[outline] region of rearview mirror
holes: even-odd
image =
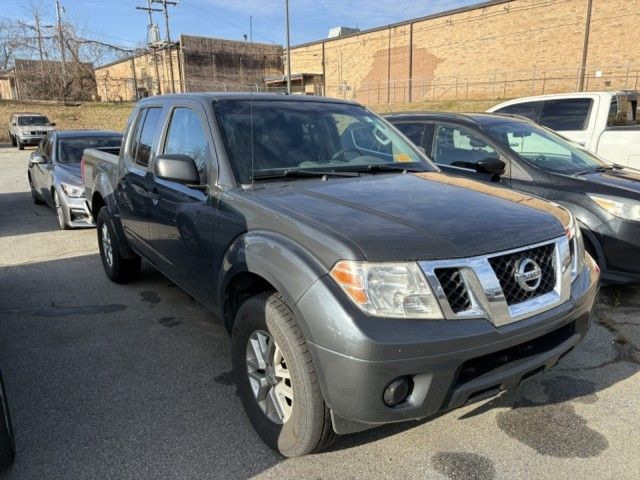
[[[155,172],[156,176],[162,179],[187,185],[190,184],[199,184],[199,175],[194,160],[187,155],[173,154],[171,155],[162,155],[157,157],[155,163]]]
[[[478,173],[484,173],[493,175],[494,177],[498,177],[505,173],[506,167],[506,163],[496,158],[490,157],[479,161],[475,163],[475,168]]]

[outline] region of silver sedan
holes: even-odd
[[[88,148],[95,148],[116,147],[120,145],[122,138],[121,134],[111,131],[88,130],[52,131],[41,141],[37,149],[31,155],[28,167],[28,178],[33,199],[36,204],[41,204],[45,203],[55,209],[60,229],[87,227],[95,226],[88,209],[81,174],[81,162],[83,151]]]

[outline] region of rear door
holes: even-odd
[[[160,178],[152,173],[150,181],[150,218],[149,223],[150,239],[154,252],[158,257],[158,267],[191,293],[205,301],[211,298],[212,278],[214,269],[212,253],[214,229],[215,199],[208,194],[209,186],[214,184],[217,172],[214,147],[211,142],[212,137],[205,111],[201,104],[195,101],[182,100],[172,104],[167,123],[158,150],[158,155],[167,154],[177,154],[186,155],[193,159],[199,173],[199,185],[190,187],[176,182]]]
[[[149,243],[149,182],[150,178],[149,165],[155,153],[154,148],[163,111],[161,106],[151,106],[140,109],[124,149],[120,168],[124,169],[118,187],[118,204],[123,226],[128,238],[132,244],[143,250],[146,254],[150,254]]]

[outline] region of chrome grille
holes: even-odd
[[[502,288],[506,301],[509,306],[518,304],[553,291],[556,283],[556,278],[553,259],[555,244],[549,244],[535,248],[521,251],[501,256],[489,258],[488,260],[495,273]],[[542,273],[540,285],[533,291],[527,291],[520,286],[516,278],[516,272],[519,262],[526,259],[531,259],[539,265]]]
[[[453,312],[458,313],[466,311],[470,309],[472,305],[470,297],[459,269],[453,268],[447,268],[443,269],[437,269],[434,271],[436,276],[442,287],[448,302]]]

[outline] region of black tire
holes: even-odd
[[[21,139],[17,138],[16,141],[17,146],[19,150],[24,150],[24,144],[19,140]]]
[[[106,274],[109,279],[116,283],[127,283],[133,281],[138,277],[141,266],[141,258],[137,255],[132,253],[126,257],[121,254],[121,246],[114,230],[107,207],[102,207],[99,212],[97,218],[97,235],[100,254],[103,266]],[[107,232],[109,241],[106,243],[102,232]],[[110,256],[107,250],[107,243],[109,244],[111,253]]]
[[[10,135],[11,142],[11,146],[14,147],[18,146],[17,145],[15,137],[12,135]]]
[[[296,457],[323,450],[329,446],[337,437],[333,430],[329,413],[322,396],[309,349],[292,311],[277,292],[267,292],[250,298],[242,304],[237,314],[231,337],[232,363],[240,397],[246,412],[255,430],[265,443],[286,457]],[[279,424],[269,418],[259,405],[250,383],[247,362],[247,344],[253,332],[268,332],[286,360],[286,367],[290,374],[290,383],[293,394],[290,416],[284,422]]]
[[[4,470],[13,464],[15,456],[15,446],[13,434],[3,381],[0,372],[0,471]]]
[[[70,228],[68,224],[66,216],[63,209],[60,204],[59,197],[57,191],[53,190],[52,195],[56,216],[59,228],[62,230],[67,230]]]
[[[29,175],[28,179],[32,197],[34,204],[40,205],[44,203],[44,202],[39,196],[34,187],[32,183],[31,177]]]

